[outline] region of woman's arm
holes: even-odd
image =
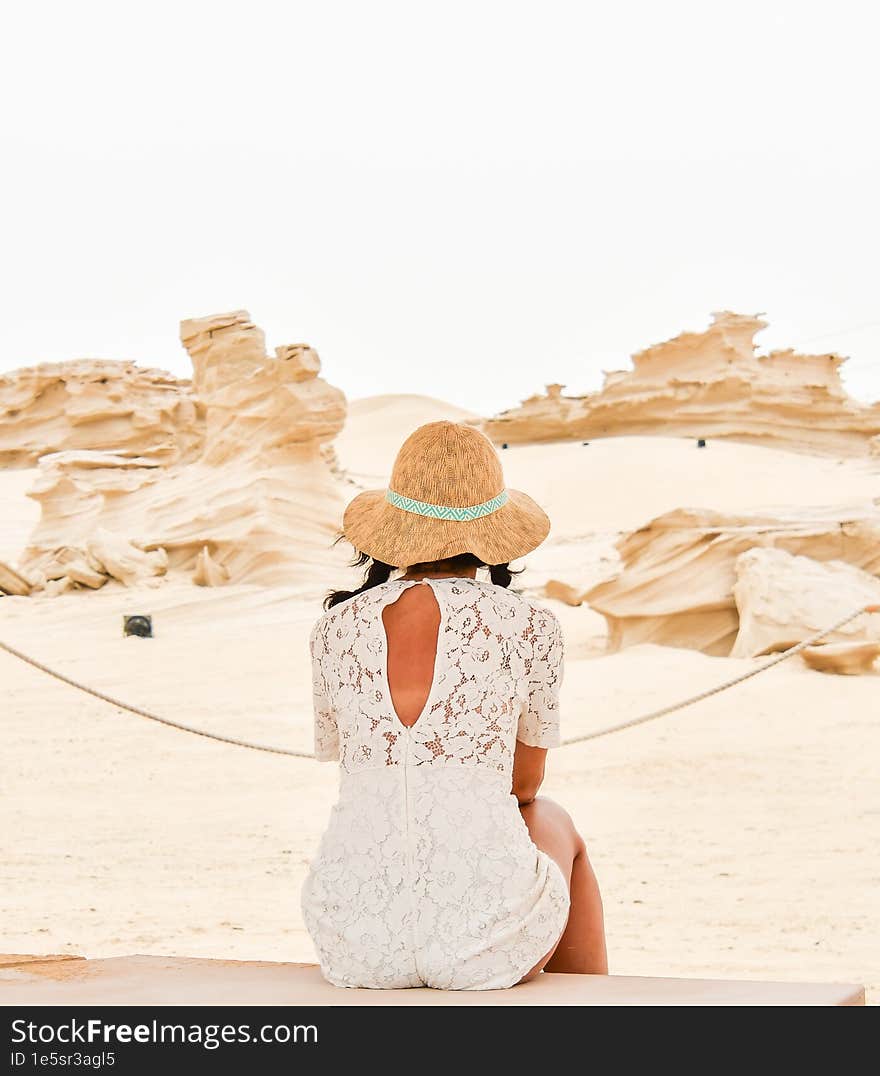
[[[514,754],[512,793],[516,796],[520,806],[526,805],[534,800],[542,783],[544,776],[547,749],[530,746],[517,739]]]
[[[520,695],[522,705],[517,724],[513,769],[512,791],[521,807],[534,800],[543,781],[547,748],[561,746],[560,732],[559,693],[564,671],[564,642],[560,623],[553,611],[534,604],[530,621],[532,627],[524,651],[524,686]]]

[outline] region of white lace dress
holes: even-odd
[[[563,673],[563,641],[560,625],[553,612],[500,586],[467,577],[447,577],[422,580],[391,580],[334,606],[320,617],[310,636],[315,710],[315,751],[318,759],[340,761],[339,795],[302,888],[301,911],[326,979],[340,987],[478,989],[507,988],[518,982],[556,942],[566,925],[570,901],[567,883],[557,863],[533,843],[511,789],[515,740],[539,747],[559,746],[559,689]],[[441,612],[433,680],[427,701],[415,725],[408,728],[397,718],[387,684],[387,643],[381,610],[411,584],[431,585]]]

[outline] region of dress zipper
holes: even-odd
[[[416,974],[421,978],[421,973],[418,966],[418,941],[416,931],[416,924],[417,920],[412,849],[410,817],[409,777],[409,766],[411,735],[411,727],[404,725],[404,760],[403,765],[404,787],[404,800],[406,847],[407,881],[410,892],[412,919],[411,930],[413,945],[413,957]]]

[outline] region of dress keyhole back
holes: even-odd
[[[404,592],[382,609],[381,617],[385,641],[386,667],[386,683],[389,703],[397,722],[407,728],[413,728],[423,717],[432,698],[438,662],[437,658],[442,612],[439,601],[433,587],[428,583],[422,586],[408,586]],[[406,582],[427,583],[423,579]]]

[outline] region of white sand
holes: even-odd
[[[544,791],[566,805],[585,835],[605,897],[611,968],[615,973],[863,982],[880,989],[880,934],[877,930],[880,830],[880,676],[837,677],[811,672],[796,658],[727,692],[645,727],[552,753]],[[153,953],[282,960],[314,959],[299,913],[299,888],[335,795],[335,766],[266,755],[216,744],[141,720],[74,690],[0,652],[3,745],[2,918],[0,949],[8,952]],[[205,590],[177,581],[135,592],[116,585],[49,599],[0,598],[0,638],[89,684],[170,717],[247,738],[312,749],[306,638],[326,587],[349,579],[316,580],[315,593],[244,586]],[[548,565],[576,544],[596,574],[608,569],[597,560],[614,533],[676,506],[704,505],[725,510],[784,504],[849,502],[877,494],[876,462],[823,460],[724,442],[699,451],[687,440],[621,438],[593,443],[509,449],[503,456],[509,484],[532,492],[554,518],[554,540],[526,563]],[[556,604],[567,638],[563,733],[570,735],[683,698],[753,664],[647,645],[602,657],[600,616]],[[370,406],[339,440],[340,458],[358,454],[357,472],[385,479],[374,433],[391,446],[427,415],[406,421],[406,408]],[[0,472],[0,555],[11,561],[29,529],[24,472]],[[152,612],[156,639],[121,638],[121,613]]]

